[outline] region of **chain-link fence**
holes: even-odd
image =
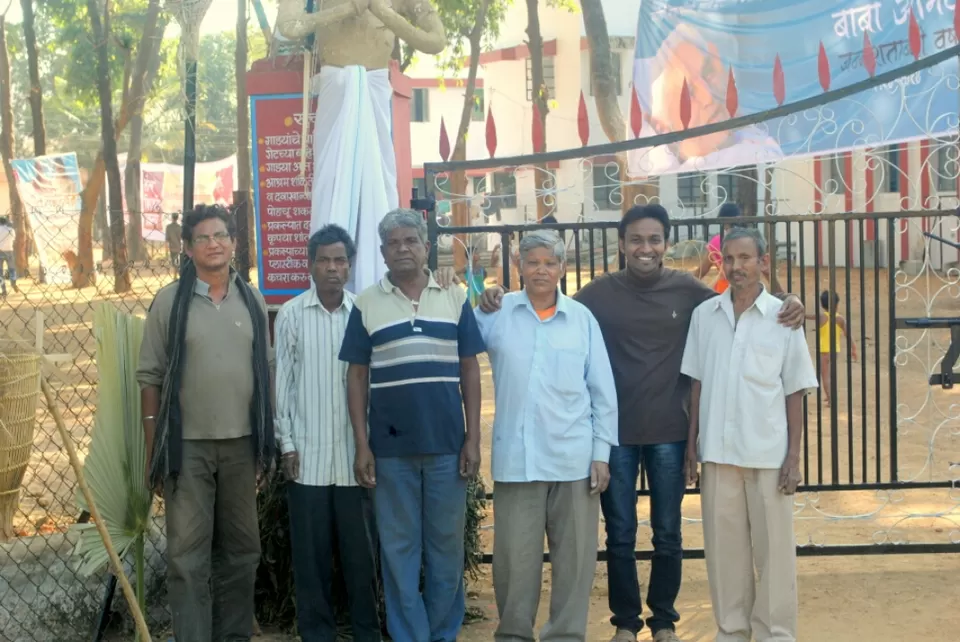
[[[117,288],[118,276],[107,228],[92,224],[88,238],[78,224],[79,214],[54,216],[42,217],[32,213],[27,234],[20,226],[15,250],[7,255],[19,274],[10,274],[3,265],[5,295],[0,298],[0,336],[15,337],[51,356],[50,381],[66,426],[82,458],[89,448],[97,402],[97,368],[92,324],[95,304],[106,301],[131,314],[144,316],[158,290],[175,279],[176,271],[161,230],[128,230],[126,277]],[[90,640],[108,587],[108,570],[89,578],[79,577],[73,551],[77,538],[70,526],[89,518],[78,509],[76,479],[52,416],[41,398],[33,428],[32,447],[26,448],[20,462],[7,462],[0,474],[10,488],[0,488],[0,499],[7,498],[9,509],[0,513],[0,641]],[[156,524],[147,547],[148,620],[152,630],[162,630],[169,618],[161,593],[164,565],[160,523]],[[13,452],[18,437],[0,423],[0,454]],[[149,217],[170,223],[170,216],[153,214]],[[156,512],[155,522],[162,520],[162,513]]]

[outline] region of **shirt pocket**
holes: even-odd
[[[762,340],[750,342],[742,367],[742,377],[752,384],[764,388],[779,388],[782,368],[784,347],[772,340]]]
[[[559,393],[565,395],[576,395],[582,393],[585,389],[584,370],[585,372],[586,351],[579,346],[558,339],[554,339],[549,342],[549,349],[551,353],[546,361],[553,372],[546,373],[552,383],[551,387]]]

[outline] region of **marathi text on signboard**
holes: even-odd
[[[281,303],[307,289],[310,282],[307,252],[311,213],[311,194],[313,149],[308,138],[305,173],[301,171],[302,127],[302,97],[298,95],[275,95],[251,97],[251,112],[253,127],[254,206],[257,229],[257,257],[258,285],[268,304]],[[314,112],[310,109],[308,134],[311,138]]]

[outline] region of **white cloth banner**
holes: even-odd
[[[387,212],[399,206],[395,152],[392,137],[392,89],[387,69],[369,71],[360,66],[340,67],[325,66],[317,76],[318,102],[314,134],[314,174],[312,188],[311,234],[330,223],[340,225],[354,238],[357,246],[357,255],[348,288],[357,293],[379,281],[387,272],[379,247],[378,224]]]

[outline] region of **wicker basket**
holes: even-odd
[[[0,339],[0,542],[14,537],[13,518],[18,508],[21,484],[30,459],[36,423],[36,411],[39,398],[42,357],[22,344]]]

